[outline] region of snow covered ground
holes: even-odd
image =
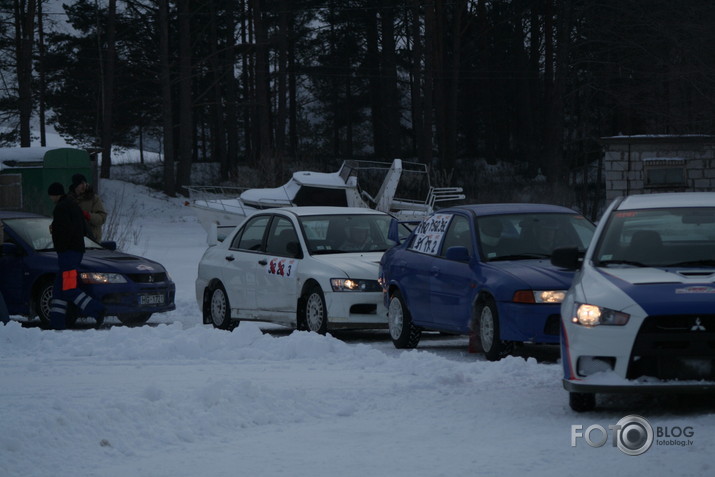
[[[617,396],[599,400],[599,410],[579,415],[569,410],[559,363],[512,356],[494,364],[467,352],[467,339],[437,335],[425,338],[417,350],[394,350],[386,332],[343,333],[339,337],[293,332],[243,322],[232,334],[203,325],[193,292],[197,264],[205,247],[205,232],[181,200],[133,184],[107,179],[100,184],[106,207],[131,229],[123,249],[164,263],[177,285],[176,311],[151,318],[152,327],[46,331],[15,322],[0,327],[0,477],[714,475],[715,419],[712,398]],[[660,435],[644,455],[628,456],[611,443],[592,448],[582,437],[572,447],[572,426],[600,426],[607,430],[626,415],[643,415]],[[599,427],[593,427],[591,441],[600,441]]]

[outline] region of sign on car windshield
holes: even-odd
[[[453,215],[449,214],[435,214],[426,219],[416,227],[414,237],[408,249],[414,251],[431,255],[436,255],[439,250],[439,246],[445,233],[447,230]]]

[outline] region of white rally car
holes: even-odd
[[[387,238],[392,216],[371,209],[340,207],[290,207],[267,209],[250,216],[220,243],[208,248],[199,263],[196,285],[196,300],[203,313],[203,322],[222,329],[233,329],[241,320],[264,321],[321,333],[340,328],[385,328],[387,323],[386,311],[382,303],[382,290],[377,280],[379,261],[384,251],[396,243]],[[410,232],[405,228],[401,235],[405,236]]]
[[[604,214],[581,263],[576,250],[560,249],[551,258],[555,265],[578,270],[561,308],[561,342],[564,386],[570,393],[570,407],[576,411],[588,411],[596,406],[595,393],[641,392],[715,392],[715,192],[638,195],[616,199]]]

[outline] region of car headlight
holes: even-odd
[[[599,325],[616,325],[621,326],[626,324],[631,316],[625,313],[589,304],[576,304],[574,316],[572,316],[571,321],[573,323],[591,327]]]
[[[85,284],[92,284],[96,285],[101,284],[109,284],[126,283],[127,281],[123,275],[115,273],[84,272],[80,273],[80,280]]]
[[[353,291],[362,292],[381,292],[382,289],[377,280],[367,280],[343,278],[333,278],[330,280],[332,289],[335,292],[349,292]]]
[[[513,302],[518,303],[556,304],[561,303],[564,299],[566,294],[566,290],[521,290],[515,292],[513,298]]]

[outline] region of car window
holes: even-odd
[[[453,216],[452,214],[442,214],[436,213],[426,219],[416,227],[410,243],[407,248],[412,251],[432,255],[437,255],[442,239],[447,231]]]
[[[611,214],[603,235],[594,252],[594,257],[597,263],[629,266],[679,266],[712,264],[715,256],[715,207],[703,207],[701,208],[675,208],[617,211]]]
[[[390,215],[383,214],[338,214],[339,215],[304,216],[299,219],[310,254],[325,254],[385,251],[396,243],[387,238],[391,219]]]
[[[440,255],[445,256],[447,251],[450,247],[459,246],[466,247],[471,255],[473,250],[472,246],[471,233],[469,221],[466,217],[459,215],[455,215],[452,219],[449,227],[445,235]]]
[[[477,219],[479,243],[483,256],[488,260],[517,260],[521,259],[548,258],[556,248],[575,247],[583,251],[588,247],[595,228],[592,223],[579,214],[553,213],[522,213],[512,214],[482,216]]]
[[[42,217],[43,218],[29,218],[5,219],[6,226],[10,228],[19,235],[22,240],[31,246],[36,250],[47,250],[53,248],[53,243],[51,235],[49,231],[49,227],[52,221],[51,219]]]
[[[283,217],[276,217],[272,222],[267,239],[266,250],[267,254],[293,258],[297,257],[300,251],[300,247],[298,237],[291,221]]]
[[[265,233],[265,230],[270,220],[270,216],[259,216],[252,218],[245,224],[240,232],[236,236],[232,242],[230,248],[234,249],[252,251],[257,251],[261,249],[263,237]]]

